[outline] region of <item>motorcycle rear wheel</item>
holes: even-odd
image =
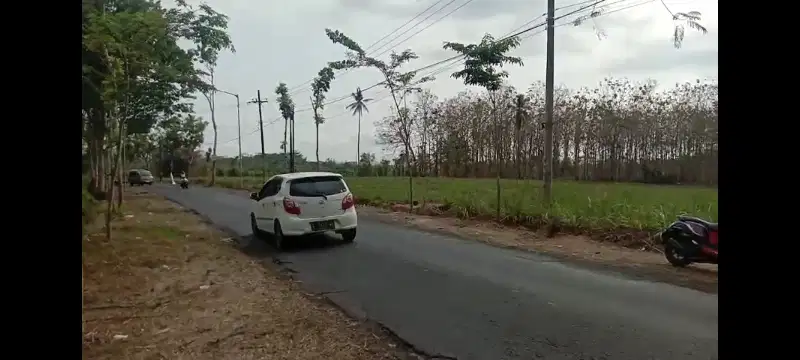
[[[684,267],[690,264],[692,262],[681,254],[679,249],[674,246],[669,242],[666,242],[664,249],[664,253],[666,258],[670,264],[676,267]]]

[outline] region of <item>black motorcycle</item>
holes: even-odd
[[[718,264],[718,223],[713,223],[699,218],[687,216],[679,216],[678,220],[662,231],[661,238],[666,259],[674,266],[679,267],[683,267],[693,263],[707,263]]]

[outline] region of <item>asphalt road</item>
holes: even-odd
[[[276,255],[312,291],[329,293],[329,298],[350,311],[364,315],[384,325],[418,348],[428,353],[449,356],[462,360],[535,359],[631,359],[718,359],[718,296],[665,284],[629,279],[620,274],[590,271],[543,256],[496,248],[481,244],[367,220],[361,217],[356,242],[350,245],[306,249]],[[245,197],[218,189],[195,187],[181,191],[177,186],[155,185],[150,190],[201,213],[217,224],[244,237],[244,248],[265,250],[249,252],[267,257],[268,244],[252,237],[248,218],[252,202]]]

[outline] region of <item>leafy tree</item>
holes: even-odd
[[[287,85],[281,81],[275,90],[276,95],[278,95],[278,101],[281,114],[285,121],[284,130],[284,139],[281,145],[281,149],[283,150],[285,159],[288,160],[288,164],[289,172],[293,172],[293,154],[293,143],[290,147],[292,152],[287,158],[287,131],[289,128],[289,121],[294,121],[294,102],[289,94]],[[290,134],[290,141],[293,141],[293,134]]]
[[[464,56],[465,64],[463,69],[452,73],[452,78],[462,79],[466,85],[472,85],[481,86],[491,93],[495,93],[502,85],[504,79],[508,77],[508,73],[503,70],[497,70],[505,64],[513,64],[523,66],[521,58],[504,55],[509,51],[519,46],[519,39],[515,36],[499,40],[495,40],[493,36],[486,33],[479,44],[470,44],[466,45],[452,42],[445,42],[442,48],[454,51]],[[495,152],[498,162],[496,173],[496,187],[497,201],[496,210],[498,221],[500,217],[500,201],[501,197],[500,180],[502,168],[499,161],[499,143],[498,148]],[[497,115],[496,97],[492,96],[492,111],[495,124],[495,130],[499,135],[499,122]]]
[[[152,133],[143,134],[143,133],[130,134],[125,145],[125,161],[128,163],[141,162],[144,168],[151,169],[153,157],[157,152],[156,141]]]
[[[371,153],[364,153],[359,156],[357,167],[357,176],[373,176],[373,165],[376,161],[375,155]]]
[[[87,14],[87,21],[85,25],[83,43],[86,49],[100,55],[98,60],[102,65],[103,73],[99,74],[100,84],[94,84],[101,105],[105,111],[105,119],[109,120],[105,129],[113,132],[116,139],[113,145],[116,150],[110,169],[108,183],[118,182],[118,207],[122,202],[122,165],[126,125],[139,114],[135,113],[134,97],[138,83],[147,80],[144,74],[158,69],[153,59],[157,58],[159,39],[163,39],[167,32],[167,23],[158,12],[122,12],[118,13],[94,12]],[[106,193],[107,200],[106,233],[109,240],[111,236],[110,224],[113,204],[114,186],[108,186]],[[97,69],[84,68],[85,72],[89,73]]]
[[[400,68],[410,61],[418,58],[417,54],[407,49],[398,54],[392,50],[388,63],[368,56],[359,44],[338,30],[325,29],[326,34],[333,43],[343,45],[346,49],[346,59],[329,63],[329,67],[335,70],[342,70],[361,67],[371,67],[380,71],[384,78],[383,84],[390,92],[397,115],[397,119],[400,123],[401,132],[400,136],[403,140],[406,155],[407,168],[411,169],[410,165],[414,158],[414,154],[410,135],[412,126],[407,107],[401,108],[400,102],[405,100],[405,95],[413,91],[417,91],[420,84],[433,80],[432,76],[425,76],[416,80],[417,71],[401,72]],[[413,172],[409,172],[409,204],[413,204]]]
[[[162,167],[165,162],[169,164],[170,171],[174,173],[174,163],[176,159],[184,159],[190,166],[193,161],[197,150],[202,144],[204,140],[204,132],[209,124],[200,117],[197,117],[192,114],[188,114],[184,116],[172,116],[160,122],[154,132],[154,139],[161,158]]]
[[[206,99],[210,108],[212,128],[214,133],[211,167],[211,178],[210,185],[214,185],[216,178],[216,155],[218,140],[218,130],[215,115],[215,68],[221,51],[228,50],[235,54],[235,48],[227,32],[228,22],[228,16],[217,12],[207,4],[201,4],[196,8],[188,4],[183,0],[177,0],[178,8],[183,10],[185,24],[181,30],[185,33],[187,38],[191,39],[196,47],[188,52],[202,67],[199,78],[198,89]]]
[[[86,144],[91,180],[87,187],[96,198],[102,196],[109,200],[108,223],[110,219],[115,187],[110,184],[118,183],[118,206],[122,204],[123,187],[122,175],[125,161],[132,156],[124,153],[134,148],[127,143],[146,135],[159,120],[177,114],[191,112],[191,107],[185,100],[190,99],[193,92],[208,88],[202,80],[203,73],[194,67],[195,60],[203,57],[198,50],[180,48],[178,42],[186,41],[195,44],[201,41],[198,29],[208,24],[212,9],[203,6],[198,13],[180,1],[177,8],[163,9],[158,1],[144,0],[87,0],[82,2],[82,137]],[[107,159],[114,159],[106,169]],[[110,229],[108,225],[107,234],[110,238]]]
[[[366,103],[373,100],[370,98],[365,99],[361,90],[360,87],[356,89],[356,92],[351,94],[353,100],[354,101],[346,106],[347,110],[351,110],[353,115],[358,115],[357,145],[357,153],[360,154],[360,143],[361,121],[363,111],[369,112]]]
[[[685,34],[685,27],[687,26],[692,29],[700,32],[704,35],[708,33],[707,29],[698,22],[701,20],[701,13],[696,11],[691,11],[686,13],[680,12],[672,14],[673,20],[676,23],[673,34],[673,43],[675,48],[681,48]]]
[[[331,82],[334,78],[334,72],[330,67],[326,67],[319,71],[318,76],[312,81],[312,93],[311,102],[314,113],[314,119],[316,130],[316,168],[318,172],[320,170],[319,151],[319,126],[325,121],[321,111],[324,109],[326,94],[329,91]]]

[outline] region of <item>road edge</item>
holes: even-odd
[[[381,331],[388,337],[400,345],[406,353],[419,359],[432,360],[458,360],[457,357],[445,354],[432,353],[413,344],[398,334],[392,329],[379,321],[372,318],[363,310],[342,300],[337,300],[332,297],[338,297],[338,293],[323,293],[315,292],[303,283],[299,286],[311,293],[303,292],[303,295],[315,301],[320,301],[341,311],[349,318],[362,322],[368,326]],[[179,206],[186,211],[198,216],[202,222],[224,233],[232,238],[237,246],[241,245],[243,236],[238,235],[232,228],[214,223],[209,217],[179,201],[162,194],[147,191],[150,193],[161,197]],[[284,265],[280,258],[275,255],[281,254],[271,248],[268,254],[271,261],[267,262],[261,262],[262,266],[273,268],[278,275],[289,281],[295,281],[293,274],[295,271]]]
[[[591,261],[566,255],[529,249],[523,247],[505,246],[501,244],[481,242],[465,235],[444,230],[425,228],[409,224],[386,220],[380,216],[372,216],[364,214],[365,219],[389,225],[438,235],[449,236],[464,241],[482,243],[492,247],[517,251],[524,253],[534,253],[538,255],[545,256],[567,264],[605,273],[613,273],[635,281],[647,281],[670,285],[714,295],[718,295],[719,288],[718,283],[710,285],[697,283],[690,280],[685,280],[681,277],[671,275],[665,276],[650,268],[629,267],[608,263]],[[246,190],[220,187],[210,187],[227,193],[245,197],[250,193]],[[398,213],[382,207],[359,204],[360,207],[367,207],[377,212],[388,213]]]

